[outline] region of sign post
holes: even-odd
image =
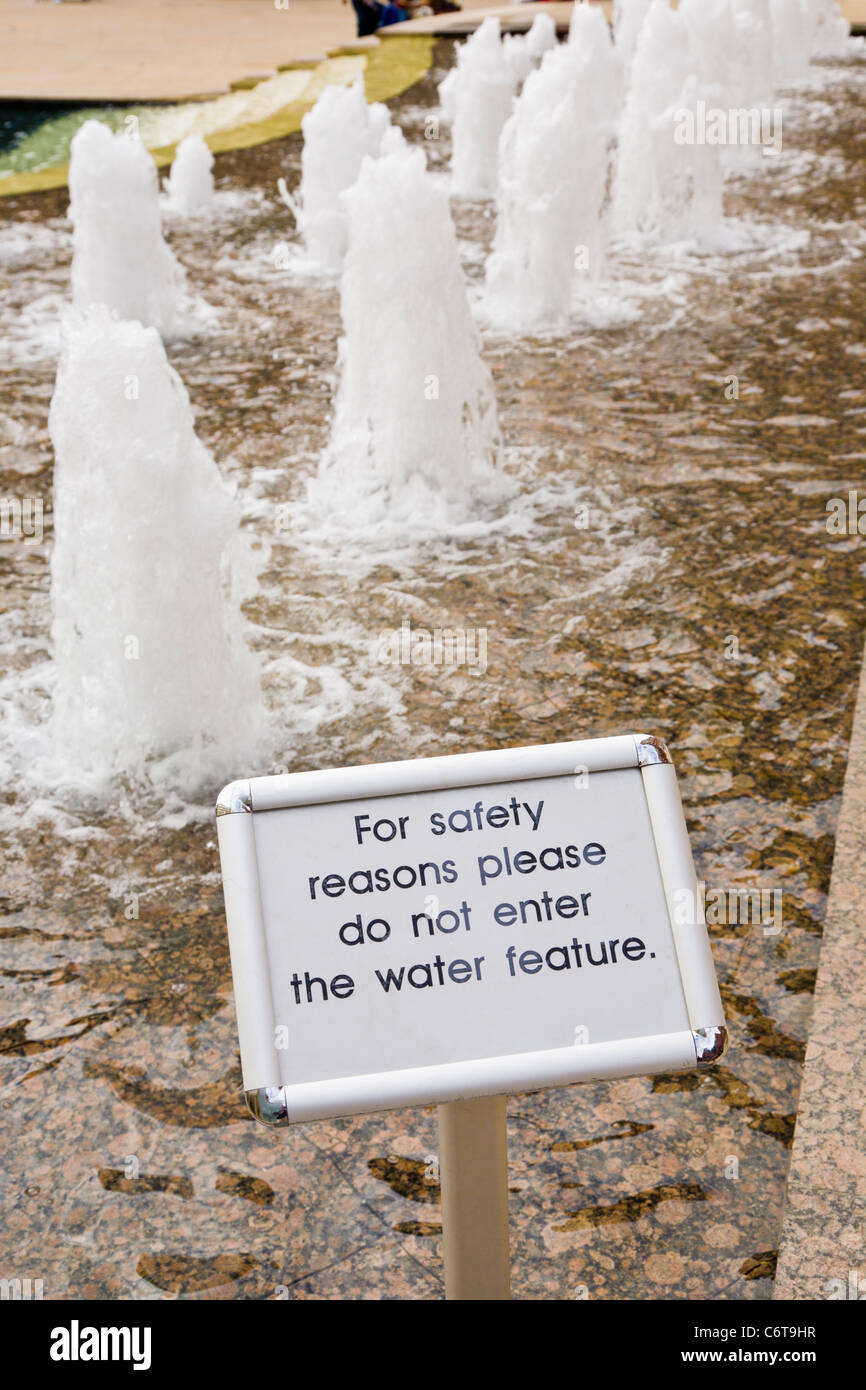
[[[510,1299],[510,1255],[509,1250],[506,1100],[503,1095],[441,1104],[438,1109],[440,1153],[439,1162],[443,1226],[443,1248],[446,1300],[500,1301]]]
[[[726,1030],[670,753],[656,737],[628,734],[619,737],[250,779],[226,786],[217,803],[217,823],[245,1090],[251,1112],[264,1123],[280,1124],[408,1106],[439,1105],[446,1289],[448,1298],[508,1298],[507,1169],[504,1098],[506,1094],[621,1076],[685,1070],[715,1062],[725,1048]]]

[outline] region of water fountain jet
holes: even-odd
[[[210,211],[214,200],[213,155],[206,142],[200,135],[193,134],[186,137],[179,143],[165,187],[171,209],[188,216]]]
[[[502,39],[503,56],[515,90],[519,88],[546,52],[558,45],[555,22],[550,15],[541,13],[536,15],[530,28],[525,34],[505,34]]]
[[[443,96],[443,114],[452,120],[452,193],[459,197],[473,199],[492,197],[496,190],[499,138],[512,107],[516,83],[504,57],[498,18],[488,17],[465,44],[458,49],[456,67]]]
[[[378,155],[384,137],[390,126],[389,111],[382,103],[367,104],[363,80],[360,76],[350,87],[328,86],[302,121],[303,144],[301,181],[297,196],[289,194],[283,179],[279,180],[280,194],[293,213],[305,250],[303,268],[329,275],[339,274],[348,241],[347,224],[343,195],[356,181],[364,157]]]
[[[576,282],[585,294],[598,282],[603,266],[606,236],[605,206],[611,146],[620,94],[620,64],[612,45],[608,26],[599,9],[576,5],[569,42],[547,53],[539,69],[530,74],[503,132],[500,150],[500,175],[497,196],[497,230],[486,273],[485,309],[496,326],[520,331],[553,325],[567,318]]]
[[[431,533],[471,517],[478,505],[505,495],[507,484],[497,466],[500,444],[492,376],[481,358],[479,337],[471,317],[446,190],[428,175],[423,150],[406,147],[365,163],[347,199],[349,242],[341,285],[343,332],[338,355],[339,381],[330,441],[309,490],[312,509],[330,524],[361,530],[385,524],[400,532]]]
[[[101,121],[86,121],[72,140],[69,179],[70,201],[69,215],[73,225],[72,295],[75,308],[83,312],[92,304],[103,304],[121,318],[156,327],[164,337],[184,330],[184,310],[187,302],[185,273],[162,236],[157,168],[139,138],[125,133],[113,134]]]
[[[259,757],[266,724],[256,658],[247,646],[240,605],[254,585],[255,560],[239,530],[239,505],[195,431],[189,399],[154,329],[114,319],[104,307],[67,320],[49,421],[54,450],[54,547],[51,566],[52,628],[56,674],[52,728],[58,777],[101,785],[118,775],[148,773],[153,779],[198,786],[205,777],[224,778]]]
[[[863,38],[852,42],[850,25],[836,0],[802,0],[804,12],[804,21],[810,57],[814,59],[842,57],[856,49],[863,50]]]
[[[675,126],[680,112],[694,110],[699,99],[705,97],[685,15],[670,8],[666,0],[654,0],[638,35],[620,130],[614,193],[614,220],[618,233],[638,233],[665,240],[693,239],[715,243],[724,224],[722,202],[723,174],[719,146],[675,139]]]
[[[616,48],[624,68],[628,68],[633,58],[639,33],[650,7],[651,0],[614,0],[613,21],[613,29]]]

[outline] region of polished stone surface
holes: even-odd
[[[850,1271],[858,1268],[864,1280],[862,1296],[866,1296],[866,1052],[863,1035],[866,1024],[866,931],[863,924],[863,906],[866,901],[866,667],[864,663],[849,754],[817,980],[813,1017],[807,1049],[788,1183],[788,1198],[774,1298],[817,1299],[840,1296],[836,1279],[848,1280]]]

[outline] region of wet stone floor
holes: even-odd
[[[327,437],[339,328],[337,288],[294,278],[275,264],[274,247],[293,236],[291,217],[275,196],[276,178],[299,179],[298,137],[217,159],[218,186],[237,198],[208,224],[167,224],[195,292],[219,311],[215,325],[168,348],[195,406],[198,431],[242,496],[246,526],[269,547],[258,595],[247,607],[283,741],[270,766],[225,769],[225,776],[420,756],[648,729],[673,747],[700,879],[713,888],[781,891],[782,924],[716,922],[710,930],[733,1043],[718,1069],[518,1095],[508,1102],[514,1297],[525,1299],[766,1299],[770,1294],[862,643],[866,577],[860,536],[827,534],[826,500],[866,485],[863,63],[821,70],[810,87],[787,97],[784,152],[730,181],[728,215],[760,230],[752,250],[712,255],[669,246],[613,256],[637,312],[547,338],[483,338],[496,383],[506,459],[528,501],[516,525],[417,540],[400,555],[277,529],[274,514],[301,495]],[[429,1299],[443,1296],[435,1110],[404,1111],[266,1132],[250,1121],[243,1104],[213,819],[215,784],[176,804],[132,783],[80,802],[30,788],[7,731],[0,971],[0,1274],[43,1279],[46,1298]],[[63,192],[0,202],[0,329],[8,365],[0,417],[1,494],[50,495],[52,458],[46,423],[55,367],[51,331],[67,290],[71,245]],[[3,547],[0,630],[10,704],[40,718],[38,670],[49,654],[50,505],[44,545]],[[376,665],[373,638],[408,617],[417,625],[486,629],[488,671]],[[488,207],[454,206],[468,279],[477,288],[493,225]],[[421,139],[438,71],[391,106],[408,136]],[[429,157],[440,172],[449,153],[444,135]],[[16,250],[26,221],[34,253]]]

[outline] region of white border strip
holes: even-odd
[[[638,767],[636,735],[629,735],[490,751],[255,778],[249,779],[253,811],[257,812],[309,804],[367,798],[563,775],[582,767],[588,773]]]
[[[244,1086],[245,1090],[281,1085],[277,1053],[271,975],[262,909],[252,814],[239,813],[217,816],[217,827]]]
[[[456,1063],[284,1086],[289,1122],[293,1123],[505,1093],[518,1093],[581,1082],[665,1071],[680,1071],[696,1067],[693,1035],[683,1032]]]
[[[724,1015],[705,921],[697,920],[698,898],[696,875],[674,768],[670,763],[648,765],[643,768],[643,782],[657,854],[690,1022],[694,1030],[706,1029],[724,1024]]]

